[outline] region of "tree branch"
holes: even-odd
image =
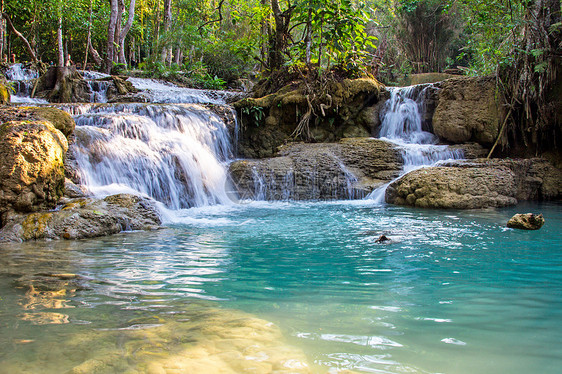
[[[33,62],[37,64],[38,60],[34,51],[27,39],[19,31],[15,29],[14,25],[13,25],[9,16],[7,13],[2,13],[2,17],[6,20],[12,31],[15,34],[23,41],[31,57]]]

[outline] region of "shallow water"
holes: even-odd
[[[248,204],[194,208],[182,211],[165,230],[129,233],[94,240],[46,242],[0,247],[0,372],[62,372],[74,368],[75,372],[158,372],[151,364],[171,373],[174,367],[207,368],[204,372],[219,372],[224,364],[232,372],[268,372],[274,369],[289,372],[335,372],[346,369],[364,373],[558,373],[562,363],[562,239],[562,212],[560,204],[527,204],[499,210],[452,211],[411,209],[382,205],[367,200],[317,203],[276,203],[254,202]],[[514,212],[543,212],[547,222],[540,231],[526,232],[503,227]],[[387,245],[374,242],[383,233],[392,240]],[[246,363],[263,365],[258,368],[239,365]]]

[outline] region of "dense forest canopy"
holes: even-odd
[[[550,39],[548,35],[560,35],[560,0],[371,0],[367,1],[345,0],[117,0],[2,0],[2,24],[0,28],[0,54],[6,60],[30,61],[36,59],[49,63],[63,65],[71,62],[107,71],[135,67],[163,75],[182,69],[198,80],[219,83],[232,82],[239,78],[271,71],[287,66],[316,66],[322,69],[340,68],[355,74],[369,73],[389,82],[407,73],[436,72],[459,66],[472,74],[486,74],[495,71],[498,66],[514,64],[517,51],[522,49],[530,23],[538,24],[548,18],[542,38]],[[559,49],[560,45],[535,45],[528,52],[537,58],[553,52],[547,48]],[[551,16],[535,9],[545,8]],[[539,64],[538,69],[547,67]]]

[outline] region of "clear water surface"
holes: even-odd
[[[129,364],[134,363],[140,348],[133,349],[113,336],[105,340],[94,338],[107,331],[158,330],[173,313],[182,313],[199,303],[221,310],[239,310],[278,325],[287,344],[303,350],[313,372],[336,372],[346,369],[362,373],[526,373],[557,374],[562,366],[562,212],[560,204],[528,204],[506,209],[463,211],[420,210],[390,206],[377,206],[368,200],[318,203],[254,203],[183,210],[177,223],[155,232],[133,232],[92,240],[29,243],[2,245],[0,260],[0,372],[66,372],[86,358],[106,355],[110,346],[122,344]],[[526,211],[543,212],[547,224],[539,231],[518,231],[503,227],[513,213]],[[51,284],[52,294],[37,291],[41,282]],[[388,244],[375,243],[382,233],[392,240]],[[157,343],[169,348],[174,342],[163,339]]]

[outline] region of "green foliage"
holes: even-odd
[[[251,125],[252,123],[255,127],[259,127],[259,125],[263,120],[265,117],[265,113],[263,108],[258,106],[249,106],[247,107],[243,107],[241,110],[242,115],[244,115],[248,120],[249,118]]]
[[[471,73],[475,75],[489,74],[495,71],[498,66],[508,66],[513,65],[517,43],[517,37],[524,23],[524,13],[527,6],[527,0],[515,0],[507,2],[500,0],[463,0],[465,14],[467,39],[467,49],[471,59]]]
[[[368,33],[366,25],[370,22],[374,22],[371,9],[361,2],[355,4],[349,0],[337,0],[333,1],[317,0],[304,0],[296,4],[293,18],[296,25],[302,25],[298,31],[301,35],[300,40],[289,46],[289,53],[292,58],[288,61],[287,65],[297,65],[305,63],[310,63],[324,69],[329,69],[334,66],[352,76],[358,76],[366,73],[366,67],[372,51],[376,48],[375,42],[376,38]],[[307,61],[307,51],[310,51],[310,61]],[[307,46],[307,34],[310,40]]]

